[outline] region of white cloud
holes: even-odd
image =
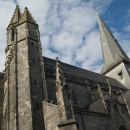
[[[86,69],[91,70],[98,72],[100,71],[96,71],[100,69],[98,67],[100,66],[101,69],[101,65],[102,63],[99,64],[100,61],[101,63],[102,59],[102,52],[100,44],[100,39],[99,32],[96,30],[92,30],[85,38],[84,44],[81,46],[82,47],[78,49],[76,53],[76,61],[81,62],[81,66]]]
[[[126,36],[126,33],[122,32],[119,33],[119,31],[118,33],[116,29],[113,33],[113,34],[116,38],[119,43],[130,59],[130,41],[129,32]]]
[[[0,71],[3,71],[4,70],[5,58],[5,54],[6,40],[6,30],[7,26],[9,23],[13,14],[14,8],[15,8],[15,4],[11,1],[0,1],[0,18],[1,16],[0,25]]]
[[[58,56],[61,61],[75,65],[77,65],[77,64],[86,69],[92,70],[98,72],[99,72],[100,69],[102,64],[102,54],[101,49],[99,32],[97,30],[97,19],[95,14],[94,7],[95,6],[100,14],[103,14],[112,1],[112,0],[103,1],[101,0],[86,0],[86,2],[82,0],[41,0],[35,1],[37,0],[31,0],[31,4],[30,5],[30,0],[16,0],[19,5],[22,12],[23,12],[25,6],[26,7],[27,6],[30,11],[39,25],[40,32],[41,36],[41,41],[43,49],[43,55],[47,57],[55,59]],[[0,1],[0,16],[2,16],[2,20],[0,22],[0,33],[1,31],[0,38],[1,44],[0,51],[0,55],[1,59],[0,64],[0,70],[4,70],[4,60],[5,58],[4,53],[4,49],[6,45],[6,28],[13,14],[15,8],[15,4],[13,0],[9,2],[5,1]]]
[[[44,50],[48,49],[50,44],[48,43],[50,43],[50,39],[48,35],[46,35],[42,37],[41,38],[42,44],[41,42],[42,46],[43,50]]]
[[[128,25],[124,27],[123,30],[126,31],[130,32],[130,25]]]
[[[130,21],[130,10],[129,8],[124,16],[124,18],[123,18],[126,23],[128,24]]]

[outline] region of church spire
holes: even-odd
[[[106,25],[100,17],[98,13],[96,12],[98,20],[99,27],[100,33],[101,42],[102,48],[103,53],[104,61],[105,62],[103,67],[101,71],[102,74],[104,74],[110,70],[112,69],[110,68],[112,68],[123,61],[130,62],[129,58],[128,57],[124,51],[121,47],[118,42],[112,34]]]
[[[13,14],[11,21],[10,22],[10,24],[13,24],[19,21],[20,17],[21,17],[21,13],[18,5],[17,4],[14,12],[14,16]]]

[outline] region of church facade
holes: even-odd
[[[5,50],[6,55],[5,70],[0,73],[0,129],[3,130],[130,130],[130,60],[106,25],[97,13],[97,17],[99,26],[102,47],[104,60],[104,65],[100,74],[96,73],[61,62],[57,58],[55,60],[42,56],[42,48],[40,40],[40,35],[38,25],[26,7],[23,13],[21,13],[19,7],[17,5],[10,23],[7,28],[7,44]]]

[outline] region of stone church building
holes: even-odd
[[[0,73],[0,129],[3,130],[130,130],[130,64],[130,60],[108,28],[98,14],[97,15],[100,33],[104,61],[104,65],[100,74],[96,73],[74,66],[60,62],[57,57],[55,60],[43,56],[38,25],[26,7],[23,13],[21,13],[19,7],[17,5],[10,23],[7,28],[7,44],[5,50],[6,55],[5,70]]]

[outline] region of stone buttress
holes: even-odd
[[[71,96],[69,88],[69,85],[67,85],[61,66],[58,60],[58,57],[56,60],[56,90],[57,104],[59,109],[59,113],[60,121],[58,125],[60,130],[67,130],[65,129],[77,130],[76,122],[74,118],[73,108]]]
[[[1,126],[3,119],[3,106],[4,92],[4,74],[0,72],[0,130],[1,130]]]

